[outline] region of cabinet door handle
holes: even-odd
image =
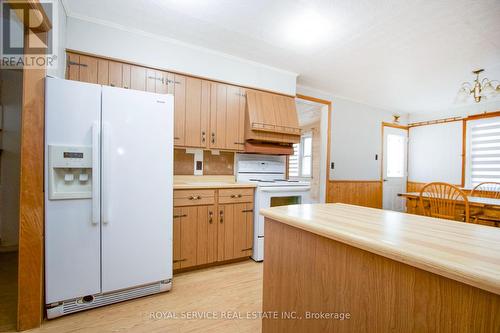
[[[246,209],[241,211],[244,213],[251,212],[253,212],[253,209]]]
[[[224,211],[221,210],[220,213],[220,222],[222,225],[223,221],[223,217]]]
[[[215,144],[216,140],[215,138],[215,134],[213,131],[211,134],[211,140],[212,144]]]
[[[205,143],[206,139],[206,135],[205,131],[202,131],[202,135],[201,139],[202,143]]]
[[[187,260],[185,257],[184,259],[174,260],[173,259],[173,263],[182,262]]]
[[[237,197],[233,194],[229,197],[233,198]]]
[[[245,145],[245,143],[241,142],[234,142],[235,145]]]
[[[173,218],[178,218],[187,217],[187,214],[183,214],[179,215],[174,215]]]
[[[213,212],[211,211],[209,211],[209,223],[212,224],[213,222]]]
[[[180,137],[174,137],[174,140],[180,140]]]
[[[187,198],[190,200],[200,200],[201,198],[201,196],[191,196]]]

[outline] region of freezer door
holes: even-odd
[[[75,298],[100,292],[100,230],[98,189],[99,191],[99,139],[101,96],[101,86],[96,85],[47,77],[45,91],[46,95],[45,116],[45,253],[45,288],[46,304]],[[78,199],[49,199],[48,172],[49,174],[49,145],[81,147],[92,147],[92,164],[97,167],[92,170],[92,198]]]
[[[118,88],[103,87],[102,108],[102,286],[103,293],[172,278],[173,160],[173,96],[155,94]]]

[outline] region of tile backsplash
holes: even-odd
[[[220,152],[205,150],[207,151],[203,151],[203,175],[234,175],[234,152],[218,151]],[[174,175],[194,175],[195,154],[194,153],[200,150],[187,149],[178,149],[174,149]]]

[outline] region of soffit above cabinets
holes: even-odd
[[[223,0],[203,1],[147,0],[143,1],[121,0],[118,6],[116,0],[63,0],[69,16],[113,24],[178,40],[264,64],[299,73],[299,84],[381,108],[395,109],[407,112],[420,112],[448,108],[452,105],[460,83],[470,79],[470,71],[476,68],[485,68],[491,77],[500,77],[500,3],[494,0],[476,1],[465,0],[417,1],[386,0],[362,1],[342,0],[338,1],[268,0],[243,1]],[[311,34],[307,37],[308,25],[294,24],[300,21],[303,12],[314,11],[323,21],[326,34],[319,30],[322,40],[314,40],[317,34]],[[302,41],[294,40],[292,35],[305,35]]]

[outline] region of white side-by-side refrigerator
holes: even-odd
[[[48,77],[46,81],[45,135],[45,291],[47,314],[49,318],[125,300],[170,290],[172,281],[173,153],[173,123],[174,115],[173,96],[97,85]]]

